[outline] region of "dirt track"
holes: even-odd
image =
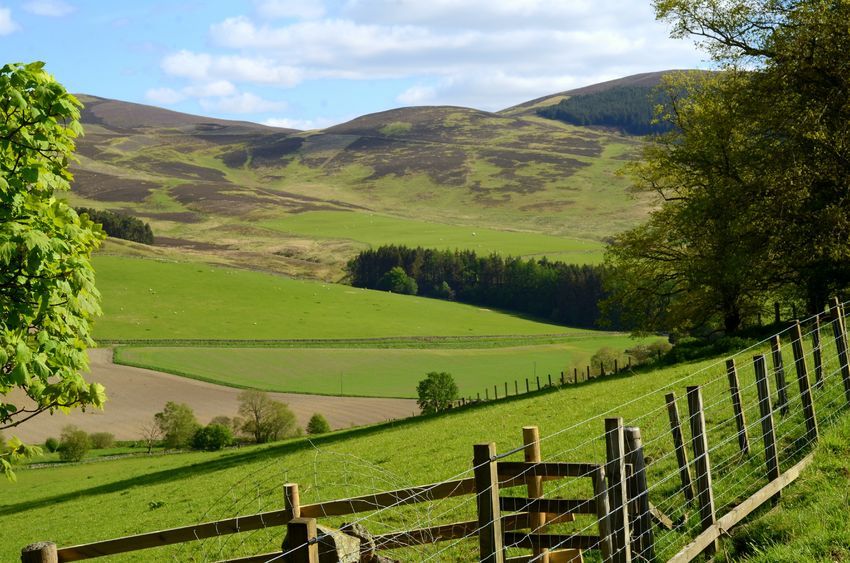
[[[192,407],[199,421],[204,424],[217,415],[236,416],[240,390],[149,370],[113,364],[111,350],[107,349],[90,350],[91,373],[86,375],[86,380],[100,382],[106,387],[109,400],[104,411],[90,410],[84,413],[75,411],[68,415],[43,413],[15,429],[5,430],[7,437],[17,435],[26,442],[39,443],[50,436],[58,437],[63,425],[74,424],[89,432],[105,431],[113,433],[117,439],[138,439],[140,426],[151,419],[170,400],[187,403]],[[302,429],[314,412],[322,413],[334,429],[369,424],[396,418],[408,417],[418,409],[414,400],[402,399],[332,397],[284,393],[269,393],[274,399],[286,402],[295,414]]]

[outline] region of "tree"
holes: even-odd
[[[403,294],[416,295],[418,291],[418,285],[414,279],[406,274],[405,270],[401,266],[396,266],[389,270],[381,279],[378,284],[378,288],[395,293]]]
[[[451,374],[444,372],[430,372],[426,374],[426,378],[420,381],[417,386],[418,399],[417,402],[423,414],[428,414],[447,409],[458,397],[458,388]]]
[[[91,443],[88,434],[84,431],[73,425],[67,425],[61,431],[58,449],[59,456],[62,461],[80,461],[85,455],[91,447]]]
[[[106,432],[97,432],[89,434],[89,437],[92,449],[104,449],[112,447],[115,442],[115,438],[114,434]]]
[[[217,451],[231,444],[233,440],[232,432],[229,427],[222,424],[214,423],[210,423],[206,427],[200,428],[196,431],[192,439],[192,446],[194,449],[208,451]]]
[[[79,373],[87,368],[86,348],[92,346],[91,321],[100,314],[99,295],[96,289],[90,255],[104,237],[102,231],[87,219],[81,218],[67,205],[55,197],[56,193],[69,190],[70,173],[67,167],[73,157],[74,139],[83,131],[79,122],[80,103],[43,69],[43,63],[8,64],[0,68],[0,238],[0,394],[0,429],[14,427],[42,412],[90,406],[101,407],[105,400],[103,386],[87,383]],[[16,445],[0,457],[0,464],[8,475],[12,456],[27,454],[27,448],[13,438]],[[28,399],[18,404],[6,402],[2,397],[15,388],[22,390]]]
[[[199,426],[193,411],[187,404],[168,401],[161,412],[154,414],[155,421],[164,439],[165,448],[180,448],[189,446],[192,438]]]
[[[850,200],[846,196],[850,175],[850,106],[845,102],[850,96],[850,35],[845,24],[850,18],[850,3],[837,0],[732,0],[720,3],[713,0],[655,0],[656,15],[672,24],[674,36],[698,38],[720,64],[732,69],[747,68],[748,85],[738,95],[748,106],[759,109],[747,115],[747,141],[773,147],[773,152],[762,151],[758,169],[768,181],[770,190],[754,200],[768,209],[763,222],[776,233],[766,250],[776,264],[785,264],[791,274],[785,284],[806,300],[810,313],[821,309],[829,294],[850,285]]]
[[[307,434],[321,434],[330,432],[331,428],[328,422],[324,416],[318,413],[314,413],[308,422],[306,429]]]
[[[147,453],[151,454],[153,448],[161,438],[162,432],[156,418],[154,418],[143,424],[139,430],[142,442],[147,449]]]
[[[239,414],[245,418],[242,428],[243,432],[251,436],[256,443],[264,443],[284,438],[298,433],[294,415],[285,403],[272,400],[266,392],[255,390],[246,390],[239,394]]]

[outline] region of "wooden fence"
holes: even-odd
[[[50,563],[81,560],[266,528],[286,526],[287,538],[280,551],[228,561],[286,561],[316,563],[321,542],[328,535],[317,527],[319,519],[394,509],[407,505],[474,494],[477,518],[424,528],[385,533],[372,537],[375,546],[389,550],[439,542],[478,539],[479,560],[496,563],[540,561],[553,563],[583,561],[583,550],[599,550],[603,561],[617,563],[656,561],[656,536],[682,527],[649,501],[662,483],[648,483],[648,467],[657,462],[646,459],[640,428],[624,426],[622,418],[606,418],[604,435],[605,460],[597,463],[542,461],[539,434],[536,427],[523,428],[523,447],[500,455],[493,443],[474,445],[472,477],[362,496],[302,505],[297,484],[284,485],[284,507],[279,510],[63,548],[47,542],[25,547],[21,561]],[[764,503],[776,503],[783,488],[799,477],[814,455],[795,450],[796,457],[782,459],[774,416],[786,417],[792,406],[781,350],[779,335],[770,341],[777,400],[774,405],[765,354],[753,356],[754,384],[743,387],[734,357],[726,361],[722,379],[728,381],[728,401],[734,413],[734,434],[726,440],[736,445],[741,460],[764,454],[764,486],[719,516],[715,504],[714,454],[720,446],[709,443],[702,386],[686,387],[688,446],[675,392],[663,396],[671,433],[652,438],[670,440],[676,463],[671,476],[682,483],[675,491],[683,505],[695,504],[698,533],[668,561],[682,563],[718,549],[718,538]],[[850,406],[850,369],[844,311],[836,299],[829,312],[837,367],[829,374],[819,315],[811,321],[815,381],[812,385],[801,324],[796,321],[787,332],[790,336],[804,435],[797,440],[809,450],[819,437],[819,421],[815,409],[815,396],[840,374],[842,389],[838,414]],[[588,479],[593,495],[578,499],[546,498],[543,482],[563,479]],[[559,525],[575,521],[576,516],[591,517],[593,533],[554,533],[549,533]],[[753,385],[757,390],[758,421],[747,423],[741,391]],[[526,496],[502,496],[502,489],[525,486]],[[754,426],[761,428],[761,448],[752,442],[749,430]],[[507,557],[510,548],[521,548],[531,553]],[[506,461],[510,455],[523,452],[525,461]],[[781,462],[794,463],[781,472]]]

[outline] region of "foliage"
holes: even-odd
[[[644,86],[621,86],[589,94],[574,95],[555,104],[537,110],[537,115],[580,126],[599,126],[612,127],[633,135],[645,135],[668,131],[673,126],[668,122],[655,122],[654,110],[657,105],[664,102],[664,95],[652,87]]]
[[[143,424],[139,430],[142,443],[147,449],[147,453],[150,454],[153,448],[162,437],[162,431],[160,427],[158,419],[156,417]]]
[[[76,462],[82,459],[92,446],[89,436],[86,432],[73,425],[67,425],[62,430],[60,435],[58,451],[60,460],[68,462],[69,461]]]
[[[634,359],[636,364],[642,364],[659,360],[673,348],[672,344],[665,340],[658,340],[648,344],[638,344],[626,350],[626,354]]]
[[[307,434],[322,434],[330,432],[331,428],[328,422],[324,416],[318,413],[314,413],[308,422],[306,429]]]
[[[193,449],[207,451],[217,451],[229,445],[233,442],[233,436],[230,427],[219,423],[211,423],[206,426],[198,429],[193,436],[192,441],[192,445]]]
[[[256,443],[264,443],[280,439],[298,434],[300,431],[296,426],[295,416],[285,403],[272,400],[266,392],[255,390],[246,390],[239,394],[239,414],[244,417],[242,431],[251,436]]]
[[[618,362],[618,366],[621,368],[627,365],[627,356],[621,352],[609,347],[604,347],[596,351],[597,352],[590,358],[590,364],[593,371],[598,370],[601,366],[605,371],[607,373],[613,373],[615,360]]]
[[[45,440],[44,447],[48,452],[53,453],[57,451],[59,446],[59,440],[54,437],[49,437]]]
[[[426,374],[426,378],[420,381],[417,386],[417,392],[418,396],[417,403],[424,414],[428,414],[441,411],[450,407],[453,401],[457,400],[458,396],[458,388],[454,381],[453,377],[448,372],[430,372]]]
[[[81,215],[85,214],[93,223],[100,224],[105,233],[109,236],[151,245],[154,243],[154,236],[149,224],[144,222],[137,218],[122,212],[79,207],[75,211]]]
[[[414,295],[418,294],[418,287],[416,281],[411,277],[407,275],[403,268],[399,266],[395,266],[385,273],[378,282],[377,289],[403,294]]]
[[[89,437],[92,449],[104,449],[112,447],[115,442],[114,434],[107,432],[98,432],[89,434]]]
[[[600,315],[597,303],[603,296],[601,268],[587,265],[582,266],[550,261],[546,259],[525,259],[497,255],[479,256],[473,251],[427,249],[391,245],[363,251],[347,264],[350,283],[356,287],[386,289],[387,280],[392,279],[403,285],[403,278],[411,277],[415,281],[420,295],[509,310],[534,315],[571,326],[595,327]],[[611,326],[618,326],[616,315],[612,315]]]
[[[199,426],[193,411],[187,404],[168,401],[161,412],[155,414],[154,419],[163,437],[165,448],[180,448],[189,446],[192,438]]]
[[[92,320],[100,313],[99,294],[95,288],[90,256],[103,237],[101,230],[55,197],[55,193],[68,190],[71,176],[67,168],[74,149],[74,138],[83,132],[79,122],[79,102],[43,69],[43,63],[8,64],[0,68],[0,237],[0,392],[4,396],[15,388],[22,390],[35,405],[29,406],[17,405],[0,400],[0,429],[13,427],[43,411],[67,410],[75,406],[101,406],[106,399],[101,385],[86,383],[79,373],[87,368],[86,348],[94,344],[90,336]],[[0,464],[8,471],[11,452],[0,456]],[[11,450],[22,454],[19,445]]]

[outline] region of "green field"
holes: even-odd
[[[548,334],[594,335],[599,333],[538,322],[491,310],[449,302],[353,288],[349,286],[301,280],[269,274],[189,262],[170,262],[102,255],[94,259],[98,287],[102,293],[104,316],[95,323],[95,339],[309,339],[426,336],[535,335]]]
[[[492,397],[494,385],[498,385],[500,397],[504,395],[504,383],[508,382],[510,395],[514,394],[516,380],[521,392],[525,392],[525,378],[529,378],[532,390],[536,387],[535,374],[540,377],[541,385],[547,384],[549,374],[556,382],[565,369],[572,378],[574,366],[583,370],[590,358],[599,348],[608,347],[621,351],[636,344],[635,340],[623,335],[612,334],[566,340],[557,344],[474,349],[447,349],[233,348],[175,347],[119,347],[116,352],[116,362],[163,371],[231,386],[256,388],[271,391],[340,395],[389,397],[416,397],[416,384],[429,371],[451,372],[463,396],[484,395],[486,388]]]
[[[543,459],[566,461],[604,461],[603,417],[621,415],[626,425],[641,426],[649,466],[650,500],[675,520],[686,508],[680,492],[663,394],[674,390],[681,399],[686,385],[702,384],[714,472],[716,509],[720,515],[764,484],[764,463],[758,431],[758,414],[749,349],[738,357],[743,400],[751,426],[752,455],[743,459],[738,452],[723,358],[636,375],[604,379],[538,394],[375,427],[343,431],[323,437],[218,453],[144,457],[35,470],[19,469],[17,484],[3,483],[0,525],[5,539],[0,546],[0,560],[13,560],[23,544],[48,538],[65,545],[280,508],[282,482],[299,482],[303,503],[393,489],[456,477],[469,470],[472,444],[494,440],[502,453],[520,444],[520,427],[534,423],[541,427]],[[282,531],[278,528],[120,557],[116,560],[186,559],[209,560],[271,551],[280,545]],[[362,524],[375,533],[473,518],[476,504],[471,496],[362,516]],[[827,384],[815,393],[816,408],[823,432],[845,411],[842,381],[834,359],[835,352],[824,332]],[[785,418],[775,417],[782,469],[798,460],[797,446],[804,430],[797,386],[790,385],[791,412]],[[660,559],[668,558],[691,538],[699,525],[694,510],[679,532],[657,532],[656,547]],[[476,543],[468,540],[439,556],[440,544],[397,555],[402,559],[473,560]],[[548,493],[573,499],[588,494],[586,480],[570,480],[546,485]],[[575,524],[565,524],[554,531],[593,526],[592,520],[580,516]],[[832,452],[837,455],[847,456],[846,447]],[[344,518],[323,520],[336,526]],[[786,366],[792,363],[786,346]]]
[[[345,239],[362,242],[373,247],[391,244],[453,250],[458,249],[472,250],[481,255],[498,254],[516,256],[545,256],[569,263],[594,264],[601,262],[603,246],[601,242],[517,231],[503,231],[405,219],[369,213],[315,211],[288,216],[279,220],[263,221],[261,225],[286,233],[328,239]]]

